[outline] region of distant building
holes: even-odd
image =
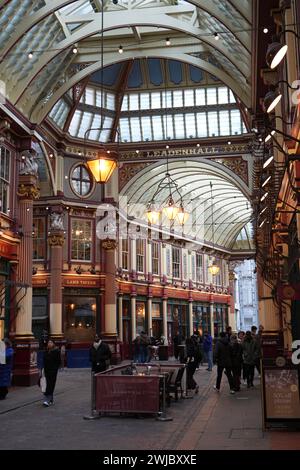
[[[257,278],[255,272],[255,264],[254,260],[245,260],[244,262],[238,265],[235,269],[236,277],[237,275],[236,284],[237,294],[236,299],[238,299],[235,306],[236,318],[236,325],[238,330],[243,330],[245,331],[251,329],[252,324],[258,326],[258,309],[257,286]]]

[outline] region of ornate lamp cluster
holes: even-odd
[[[168,162],[167,165],[167,171],[163,179],[159,183],[157,189],[154,194],[151,200],[148,204],[146,213],[149,224],[158,224],[161,214],[163,214],[172,222],[176,221],[183,226],[189,218],[189,213],[184,209],[182,197],[176,182],[171,176],[168,169]],[[167,202],[161,209],[157,208],[156,197],[163,189],[168,189],[169,194]],[[177,193],[179,196],[179,204],[174,202],[174,193]]]

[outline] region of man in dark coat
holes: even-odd
[[[104,342],[100,336],[96,335],[94,342],[90,350],[90,360],[92,364],[92,371],[96,373],[103,372],[108,368],[109,362],[111,358],[111,351],[108,345]]]
[[[46,390],[44,394],[46,399],[42,404],[47,407],[54,404],[53,400],[53,396],[56,383],[57,375],[59,369],[61,365],[61,357],[59,348],[55,344],[53,340],[49,339],[47,344],[47,348],[44,353],[44,359],[43,361],[46,380]]]
[[[247,388],[254,387],[253,381],[254,379],[254,373],[255,365],[259,352],[257,341],[252,337],[251,331],[247,331],[242,345],[243,353],[243,360],[247,381]]]
[[[234,388],[232,371],[231,348],[227,337],[225,332],[221,332],[219,340],[217,342],[215,352],[215,360],[217,364],[217,379],[216,384],[213,388],[217,391],[221,390],[220,389],[221,382],[224,369],[227,377],[230,388],[230,393],[233,394],[235,393]]]
[[[234,388],[235,391],[240,391],[240,380],[242,367],[243,357],[242,345],[238,342],[238,337],[234,334],[232,334],[230,339],[231,353],[232,369]]]

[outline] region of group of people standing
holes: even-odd
[[[215,349],[215,361],[217,365],[217,378],[215,388],[216,392],[220,390],[222,377],[224,370],[229,384],[231,394],[240,391],[241,381],[242,376],[248,388],[254,387],[253,380],[254,380],[255,366],[260,374],[261,344],[261,335],[264,327],[260,326],[258,334],[257,333],[257,327],[253,326],[250,331],[245,332],[241,331],[237,334],[232,334],[230,326],[226,331],[221,333],[220,337],[217,341]]]

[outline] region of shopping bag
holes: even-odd
[[[39,385],[43,394],[44,393],[46,392],[47,382],[46,384],[46,379],[44,371],[44,369],[42,369],[41,374],[39,380]]]

